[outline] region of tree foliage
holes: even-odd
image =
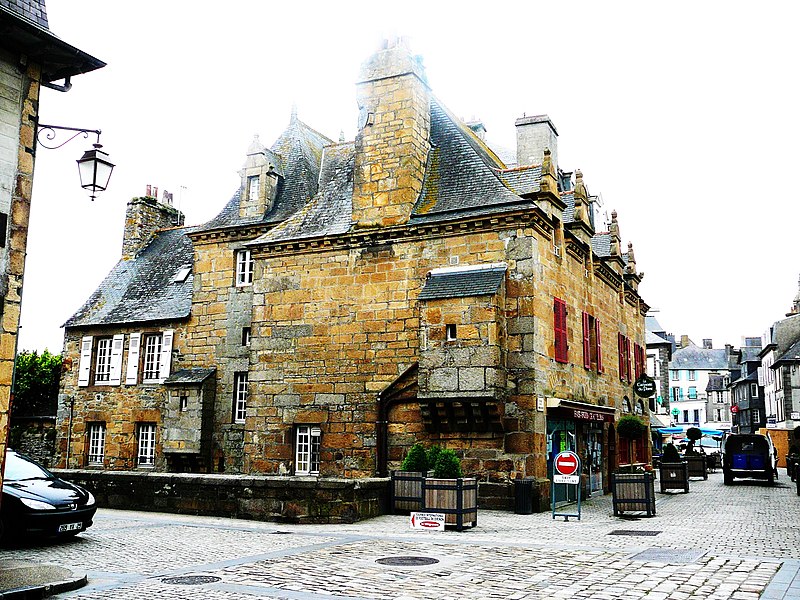
[[[59,354],[52,354],[46,349],[40,354],[36,351],[23,351],[17,354],[15,363],[14,398],[11,410],[12,416],[36,416],[55,415],[57,407],[59,384],[63,357]]]
[[[424,447],[421,443],[415,443],[410,449],[403,461],[401,467],[401,471],[420,472],[425,472],[429,469],[429,465],[426,451]]]

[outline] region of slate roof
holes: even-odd
[[[317,192],[324,146],[334,143],[301,121],[293,114],[288,127],[275,142],[267,154],[268,158],[280,160],[280,169],[275,170],[282,174],[277,195],[272,207],[265,215],[256,218],[242,219],[239,215],[239,207],[242,191],[241,187],[235,193],[220,213],[200,229],[213,229],[258,223],[272,224],[281,222],[302,208]]]
[[[216,373],[216,368],[190,368],[188,369],[182,369],[177,371],[164,380],[164,385],[198,384],[202,383]]]
[[[256,244],[269,241],[290,240],[346,233],[350,229],[352,221],[352,199],[355,150],[353,142],[326,147],[320,177],[319,190],[316,196],[300,211],[256,240],[251,243]]]
[[[498,290],[505,277],[506,266],[488,266],[484,268],[475,268],[453,271],[447,270],[443,272],[431,272],[426,279],[424,286],[419,295],[419,300],[427,300],[488,295],[494,295]]]
[[[670,369],[718,370],[728,370],[727,356],[725,349],[706,349],[693,345],[689,346],[675,350],[669,365]]]
[[[591,246],[594,253],[599,257],[607,257],[611,255],[611,237],[609,232],[601,232],[594,235],[591,240]]]
[[[646,346],[662,345],[664,344],[671,345],[670,341],[663,338],[655,333],[651,331],[646,331]]]
[[[5,8],[14,13],[31,21],[44,29],[48,29],[48,22],[45,3],[44,0],[0,0],[0,8]]]
[[[172,280],[180,269],[193,264],[193,245],[187,234],[195,228],[178,228],[159,231],[150,243],[132,259],[119,261],[85,304],[64,324],[65,328],[182,319],[190,316],[193,284],[193,274],[189,275],[184,281],[176,282]]]
[[[706,392],[715,391],[724,391],[726,388],[724,382],[724,376],[720,375],[715,375],[711,374],[713,375],[709,375],[709,380],[706,388]]]
[[[798,340],[776,361],[773,364],[771,368],[776,368],[781,365],[793,363],[800,362],[800,340]]]
[[[750,361],[760,362],[761,347],[744,346],[740,348],[741,356],[740,362],[752,362]]]

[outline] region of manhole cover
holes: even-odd
[[[181,585],[199,585],[217,582],[221,580],[221,577],[209,576],[178,576],[174,577],[170,577],[161,579],[162,583]]]
[[[678,563],[690,563],[696,561],[706,553],[706,551],[702,551],[687,549],[650,548],[631,557],[632,560],[651,562]]]
[[[276,535],[288,535],[292,533],[288,531],[274,531],[270,533]]]
[[[632,536],[655,536],[663,532],[660,531],[652,530],[627,530],[621,529],[612,531],[607,535]]]
[[[398,556],[394,557],[389,557],[377,559],[376,562],[383,565],[394,566],[423,566],[435,564],[439,562],[439,560],[434,558],[418,556]]]

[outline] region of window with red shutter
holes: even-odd
[[[626,374],[626,381],[629,382],[631,381],[631,349],[630,340],[625,336],[625,352]]]
[[[566,318],[567,312],[566,307],[566,303],[562,300],[558,298],[554,298],[554,331],[555,353],[555,361],[563,363],[568,363],[568,357],[567,334]]]
[[[591,351],[592,353],[591,342],[590,317],[585,310],[582,314],[583,351],[584,368],[591,369],[592,364],[592,360]]]
[[[620,381],[625,379],[625,367],[624,354],[625,350],[624,341],[624,336],[620,333],[618,333],[618,368]]]

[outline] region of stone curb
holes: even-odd
[[[64,592],[76,590],[87,585],[89,579],[85,573],[81,575],[75,575],[66,579],[32,585],[25,585],[10,589],[0,590],[0,599],[5,600],[36,600]]]

